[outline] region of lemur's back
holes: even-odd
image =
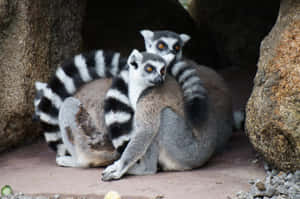
[[[217,128],[218,127],[223,136],[218,139],[219,147],[223,146],[231,134],[232,130],[232,104],[230,92],[222,77],[213,70],[204,66],[199,65],[196,67],[203,84],[208,92],[210,109],[208,114],[213,114],[213,118],[218,122]],[[144,117],[143,120],[148,121],[154,120],[155,114],[148,114],[164,107],[170,107],[182,117],[184,114],[182,95],[180,87],[173,77],[168,76],[165,82],[161,87],[152,89],[150,92],[143,96],[139,103],[137,110],[137,117]],[[86,109],[94,120],[100,132],[107,133],[104,122],[103,100],[105,97],[106,92],[109,88],[111,84],[111,79],[100,79],[87,84],[74,95],[81,101]],[[156,106],[149,105],[150,103]]]
[[[88,111],[91,117],[96,121],[95,124],[99,129],[100,132],[107,133],[107,130],[104,123],[104,100],[108,89],[110,88],[112,80],[111,78],[105,78],[103,79],[99,79],[89,83],[83,86],[75,95],[75,97],[79,99],[82,103],[87,111]]]
[[[197,129],[193,131],[194,138],[186,141],[190,143],[197,143],[200,151],[190,151],[187,149],[173,150],[169,156],[183,159],[190,158],[185,154],[190,153],[195,156],[195,161],[190,165],[182,164],[175,168],[175,170],[184,170],[200,166],[210,158],[213,152],[217,150],[216,148],[222,148],[232,133],[232,108],[230,92],[222,78],[213,70],[204,66],[198,65],[195,66],[204,86],[207,90],[208,98],[207,120]],[[181,135],[188,135],[187,129],[183,129],[177,120],[170,119],[164,120],[165,123],[162,122],[162,113],[165,108],[170,108],[184,120],[187,120],[184,116],[184,108],[183,93],[179,85],[173,77],[168,76],[162,86],[153,89],[144,95],[138,103],[137,110],[135,114],[136,120],[142,121],[142,123],[148,124],[153,131],[158,131],[159,128],[165,127],[171,136],[164,145],[168,145],[183,139],[179,137],[174,137],[174,134]],[[102,79],[92,82],[86,85],[75,94],[84,106],[91,116],[94,124],[97,125],[98,131],[104,134],[108,134],[104,121],[103,100],[107,91],[111,85],[111,79]],[[101,162],[108,162],[117,157],[101,155]],[[87,151],[82,153],[91,154],[91,149],[85,146],[80,147]],[[177,133],[169,132],[171,128]],[[113,154],[113,147],[111,147],[111,154]],[[183,151],[185,155],[179,155]],[[102,151],[101,147],[96,150]],[[166,170],[172,170],[167,167]]]
[[[224,81],[222,77],[213,70],[204,66],[198,65],[194,68],[196,68],[200,78],[201,78],[203,85],[207,90],[209,103],[208,104],[208,117],[216,121],[217,145],[217,149],[222,148],[229,138],[232,133],[233,118],[232,117],[232,105],[230,92]],[[152,90],[140,100],[137,110],[136,117],[145,121],[152,121],[156,118],[155,114],[149,114],[153,112],[159,111],[165,107],[169,107],[180,116],[184,117],[183,108],[182,93],[180,88],[177,82],[173,78],[169,77],[166,80],[163,86]],[[202,134],[198,130],[193,133],[197,136],[197,133]],[[214,129],[216,127],[210,126]],[[155,122],[152,124],[155,125]]]

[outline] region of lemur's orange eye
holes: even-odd
[[[181,50],[180,49],[180,46],[178,44],[174,46],[174,50],[177,51]]]
[[[165,44],[161,42],[158,44],[158,48],[162,50],[163,49],[165,48]]]
[[[153,71],[153,67],[151,66],[147,66],[146,69],[147,72],[152,72]]]

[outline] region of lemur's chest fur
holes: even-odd
[[[137,102],[143,92],[147,89],[163,82],[165,77],[166,65],[175,57],[172,55],[168,55],[165,60],[157,55],[146,53],[140,53],[135,50],[128,59],[128,69],[121,71],[119,75],[113,79],[112,86],[108,91],[104,103],[105,123],[108,130],[109,137],[110,137],[115,148],[121,153],[123,152],[135,131],[134,121],[133,120]]]

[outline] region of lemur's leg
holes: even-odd
[[[62,138],[64,143],[67,147],[71,154],[71,156],[65,156],[57,158],[57,162],[60,166],[73,167],[89,167],[93,162],[90,157],[93,154],[86,154],[87,150],[95,144],[100,143],[102,137],[97,134],[95,126],[91,118],[79,100],[72,97],[68,97],[63,103],[59,113],[59,124],[62,134]]]
[[[160,122],[159,133],[152,142],[146,153],[141,160],[136,163],[128,172],[128,174],[140,175],[147,174],[152,174],[157,172],[158,159],[163,170],[177,170],[175,171],[189,170],[202,165],[207,161],[213,152],[215,147],[215,139],[211,138],[207,139],[207,146],[203,146],[205,142],[198,142],[197,138],[194,136],[192,128],[188,125],[184,119],[176,113],[170,108],[164,108],[161,113],[160,118],[161,118]],[[204,128],[203,131],[208,131],[208,129]],[[205,139],[208,137],[203,137],[201,138]]]
[[[158,143],[157,139],[155,138],[149,147],[147,151],[143,157],[135,163],[133,167],[129,169],[128,174],[137,175],[146,175],[153,174],[157,172],[158,162],[158,156],[159,152]]]
[[[203,126],[203,128],[199,129],[193,129],[188,125],[184,119],[176,113],[170,108],[164,108],[161,114],[161,120],[158,138],[159,144],[159,164],[163,170],[174,170],[178,171],[187,170],[199,167],[206,163],[213,153],[215,149],[216,145],[216,129]],[[200,140],[196,138],[193,131],[201,131],[196,134],[202,134]]]
[[[144,154],[146,154],[147,151],[150,146],[156,135],[155,131],[151,125],[135,120],[135,131],[137,131],[133,134],[136,135],[131,139],[123,153],[120,159],[116,161],[111,165],[106,168],[102,173],[102,180],[106,181],[110,180],[119,179],[131,168],[132,168],[137,161],[143,158]],[[138,172],[138,169],[135,171]],[[147,161],[144,162],[147,163]]]
[[[59,157],[59,162],[61,166],[76,167],[94,167],[107,165],[116,159],[117,159],[119,154],[114,149],[107,135],[102,132],[96,127],[95,122],[83,106],[80,101],[72,97],[68,97],[64,102],[60,111],[59,116],[59,123],[62,134],[63,141],[68,148],[71,152],[72,156],[71,158],[63,157]]]
[[[74,143],[74,137],[72,131],[72,127],[74,128],[76,124],[76,120],[75,117],[78,112],[79,112],[80,104],[81,104],[78,99],[72,98],[67,98],[62,105],[59,112],[59,125],[62,135],[62,137],[64,144],[67,148],[71,155],[72,156],[61,156],[56,158],[56,161],[59,166],[73,167],[77,167],[77,160],[76,151]]]

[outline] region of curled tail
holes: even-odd
[[[36,91],[36,96],[34,101],[35,111],[34,119],[39,119],[45,132],[44,133],[46,141],[51,148],[56,151],[58,156],[66,155],[66,151],[63,145],[61,135],[58,124],[58,114],[61,106],[64,100],[78,91],[81,86],[96,79],[114,77],[126,66],[126,59],[120,57],[120,53],[98,50],[94,51],[77,55],[64,63],[58,68],[48,84],[39,82],[35,83]]]
[[[202,82],[199,76],[195,67],[197,67],[195,63],[183,60],[184,61],[179,61],[174,64],[168,67],[168,71],[176,80],[179,83],[183,93],[184,107],[184,111],[188,121],[195,127],[199,126],[206,120],[208,111],[208,106],[207,91]]]
[[[112,86],[108,91],[105,98],[104,103],[104,116],[105,124],[107,128],[109,137],[112,142],[115,149],[121,154],[122,154],[126,147],[129,142],[132,135],[133,125],[134,110],[130,102],[128,94],[128,71],[124,70],[120,74],[119,76],[113,79]]]

